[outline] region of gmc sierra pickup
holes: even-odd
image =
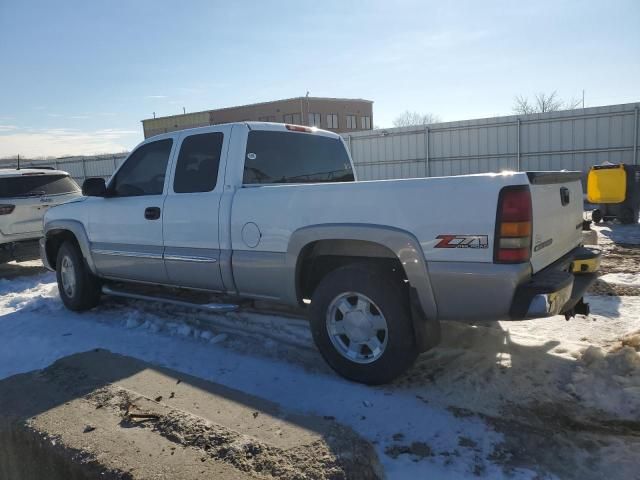
[[[517,319],[589,312],[581,297],[599,268],[599,252],[582,247],[582,190],[578,172],[517,172],[401,180],[359,182],[343,140],[333,132],[293,125],[245,122],[166,133],[147,139],[135,149],[108,182],[89,178],[83,186],[83,198],[49,210],[45,217],[45,236],[40,242],[44,265],[56,271],[60,295],[66,307],[78,311],[94,308],[102,293],[125,294],[122,285],[150,284],[222,294],[228,297],[262,299],[307,308],[315,343],[330,366],[345,377],[369,384],[387,383],[410,367],[418,354],[438,344],[440,319],[467,321]],[[228,303],[208,306],[223,311],[234,307]]]

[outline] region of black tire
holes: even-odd
[[[592,211],[592,219],[596,224],[601,222],[602,220],[602,214],[599,208]]]
[[[376,385],[390,382],[408,369],[414,362],[419,352],[415,340],[411,319],[408,293],[404,290],[400,279],[390,272],[386,272],[378,268],[364,264],[353,264],[336,269],[325,276],[315,290],[313,294],[309,312],[312,333],[316,345],[327,363],[339,374],[351,380],[365,384]],[[332,342],[328,329],[330,315],[329,310],[333,301],[347,292],[364,295],[375,304],[373,310],[379,310],[386,322],[387,330],[386,346],[378,358],[370,363],[357,363],[344,356]]]
[[[65,241],[58,251],[56,263],[56,274],[59,292],[60,297],[67,308],[73,311],[84,311],[93,308],[99,303],[101,291],[101,287],[99,279],[91,273],[86,263],[78,246],[73,242]],[[74,288],[66,288],[63,279],[63,269],[72,270],[75,280]]]
[[[633,209],[628,207],[624,207],[626,208],[623,208],[622,213],[620,217],[620,220],[622,224],[629,224],[636,223],[637,219],[635,213]]]

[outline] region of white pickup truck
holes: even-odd
[[[292,125],[245,122],[166,133],[147,139],[134,150],[109,181],[89,178],[83,186],[84,198],[49,210],[45,218],[45,236],[40,243],[43,263],[57,273],[60,296],[67,307],[77,311],[95,307],[102,293],[127,295],[125,285],[148,284],[222,294],[226,297],[261,299],[307,308],[315,343],[330,366],[345,377],[369,384],[388,382],[410,367],[418,354],[438,344],[440,319],[468,321],[514,319],[589,312],[581,297],[599,268],[599,252],[582,247],[582,190],[578,172],[509,173],[359,182],[343,140],[332,132]],[[234,307],[229,304],[208,305],[221,311]]]

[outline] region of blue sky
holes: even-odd
[[[141,119],[153,116],[207,109],[304,95],[366,98],[374,101],[374,125],[391,126],[393,118],[406,109],[437,114],[444,121],[510,114],[515,95],[555,91],[563,98],[580,97],[585,89],[587,106],[640,101],[640,1],[474,1],[464,2],[390,1],[165,1],[161,0],[61,1],[0,0],[0,157],[18,154],[28,156],[100,153],[129,149],[142,140]]]

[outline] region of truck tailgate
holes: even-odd
[[[533,229],[531,263],[534,273],[544,268],[579,245],[582,240],[583,196],[580,172],[527,172],[529,179],[532,199]]]

